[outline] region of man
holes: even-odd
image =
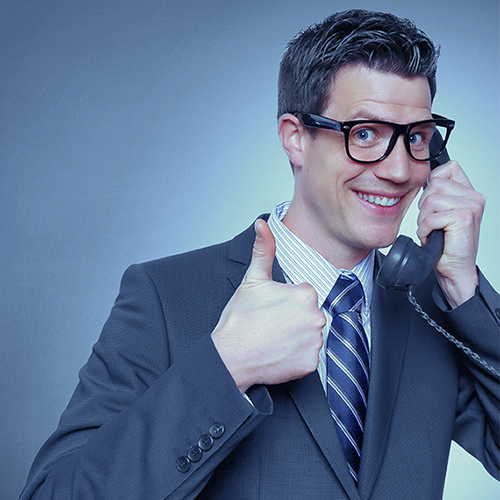
[[[337,14],[299,34],[289,45],[281,63],[279,86],[279,136],[293,169],[295,188],[292,203],[283,204],[228,243],[132,267],[124,274],[120,294],[57,429],[38,454],[21,498],[183,499],[188,498],[246,499],[391,498],[432,499],[441,496],[452,438],[478,458],[492,475],[499,477],[498,349],[500,336],[498,296],[474,265],[484,198],[475,192],[457,162],[450,161],[430,172],[429,161],[435,154],[428,145],[435,129],[443,126],[445,141],[454,122],[432,116],[437,53],[429,39],[409,22],[381,13],[353,11]],[[481,357],[468,357],[421,319],[399,291],[381,289],[373,280],[383,258],[375,249],[392,244],[408,206],[427,182],[420,203],[418,236],[424,243],[432,230],[445,229],[444,251],[433,274],[414,292],[426,311]],[[336,305],[356,296],[347,310],[337,313]]]

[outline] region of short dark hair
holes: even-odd
[[[304,112],[321,114],[326,106],[331,82],[338,71],[344,66],[351,63],[357,63],[380,71],[392,73],[405,77],[425,76],[428,80],[432,100],[436,92],[436,73],[439,50],[424,32],[418,29],[411,20],[399,18],[391,14],[361,10],[350,10],[334,14],[320,23],[313,25],[300,33],[289,42],[281,61],[278,82],[278,119],[283,113]]]

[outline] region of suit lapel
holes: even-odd
[[[363,498],[368,498],[375,483],[383,460],[391,424],[391,420],[397,396],[408,336],[409,306],[405,294],[400,291],[386,290],[374,283],[371,311],[372,339],[370,381],[368,403],[360,468],[360,477],[358,488]]]
[[[361,500],[355,484],[348,470],[345,458],[337,437],[337,432],[318,373],[316,371],[299,380],[292,381],[287,384],[290,396],[293,400],[298,411],[312,434],[350,499],[355,500]]]

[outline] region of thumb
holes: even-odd
[[[275,255],[275,242],[274,237],[267,223],[261,219],[257,219],[254,226],[256,233],[251,262],[244,279],[245,282],[257,280],[272,280],[272,267]]]

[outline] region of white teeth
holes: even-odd
[[[373,195],[369,195],[363,194],[358,192],[358,196],[362,199],[371,203],[382,206],[387,206],[389,207],[394,205],[399,202],[401,198],[399,197],[395,198],[391,198],[383,197],[382,198],[378,197],[379,196],[375,197]]]

